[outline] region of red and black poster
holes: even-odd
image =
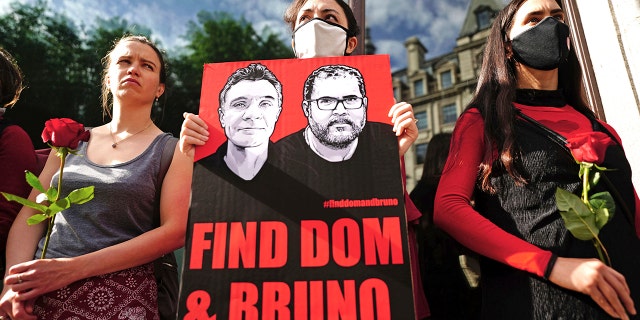
[[[402,181],[396,139],[387,112],[394,102],[388,55],[216,63],[205,65],[199,114],[207,123],[211,137],[206,145],[197,149],[192,190],[192,200],[185,249],[178,314],[179,319],[277,319],[281,320],[350,319],[415,319]]]

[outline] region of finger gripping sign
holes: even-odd
[[[205,65],[199,114],[209,127],[210,138],[206,145],[197,148],[178,310],[178,319],[276,319],[280,320],[353,319],[415,319],[407,229],[397,143],[387,112],[394,103],[388,55],[216,63]]]

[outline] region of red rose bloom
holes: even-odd
[[[65,147],[71,149],[76,149],[80,141],[88,141],[90,136],[90,132],[85,130],[83,125],[69,118],[56,118],[46,121],[44,130],[41,135],[43,142],[50,144],[55,147]]]
[[[611,138],[606,134],[602,132],[588,132],[579,134],[572,138],[568,139],[566,145],[570,150],[577,162],[586,162],[598,164],[601,164],[604,160],[605,153],[608,146],[614,144]]]

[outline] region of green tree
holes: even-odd
[[[8,112],[9,116],[17,122],[29,133],[37,147],[43,146],[39,136],[45,121],[52,117],[74,117],[77,113],[78,102],[83,83],[82,67],[76,63],[77,57],[81,52],[80,42],[73,24],[64,16],[50,13],[47,9],[46,1],[39,1],[33,5],[23,4],[15,2],[10,5],[12,11],[6,15],[0,17],[0,45],[4,47],[14,55],[23,71],[27,88],[23,93],[15,109]]]
[[[189,58],[194,62],[223,62],[245,60],[272,59],[288,57],[292,57],[291,49],[285,46],[283,42],[277,40],[277,36],[267,30],[262,35],[258,35],[251,25],[243,17],[236,21],[229,13],[219,12],[213,13],[202,11],[197,14],[198,23],[189,22],[186,38],[189,42],[186,47],[190,52]]]
[[[24,73],[26,87],[15,109],[8,111],[7,116],[20,125],[29,133],[36,148],[46,147],[39,137],[46,120],[55,117],[68,117],[84,123],[88,127],[101,125],[110,119],[103,118],[100,102],[101,79],[103,70],[102,59],[117,39],[126,34],[141,34],[149,37],[152,32],[148,28],[131,24],[117,17],[109,19],[96,19],[96,26],[87,31],[79,30],[65,15],[55,13],[49,8],[46,1],[41,0],[33,4],[23,4],[16,2],[10,4],[11,11],[0,18],[0,45],[14,55]]]
[[[172,68],[171,81],[167,94],[167,106],[165,110],[166,123],[182,123],[182,113],[186,111],[196,113],[198,112],[203,66],[206,63],[252,60],[261,60],[287,58],[293,57],[292,50],[280,39],[280,35],[265,29],[259,35],[254,29],[251,24],[243,18],[236,20],[230,14],[222,12],[212,12],[200,11],[197,16],[197,22],[189,21],[187,34],[183,37],[188,41],[186,45],[171,61]],[[179,124],[173,131],[176,136],[179,132]]]
[[[95,26],[78,28],[67,17],[52,10],[46,0],[38,0],[35,4],[10,3],[10,12],[0,17],[0,45],[13,54],[24,72],[27,87],[15,108],[7,112],[7,116],[23,127],[30,135],[37,149],[45,147],[39,136],[46,120],[55,117],[68,117],[81,122],[90,127],[101,125],[110,118],[103,117],[100,101],[101,80],[103,67],[102,60],[117,39],[127,34],[145,35],[151,39],[151,30],[143,26],[132,24],[121,18],[96,19]],[[276,34],[267,29],[258,34],[248,22],[242,18],[238,20],[226,13],[210,13],[203,11],[198,14],[198,22],[190,22],[185,37],[187,46],[172,49],[173,55],[166,55],[169,74],[166,93],[154,109],[152,115],[156,123],[165,131],[178,135],[184,111],[198,112],[203,67],[204,63],[249,60],[261,60],[293,57],[291,50]]]

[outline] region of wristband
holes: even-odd
[[[546,280],[549,280],[550,275],[558,257],[555,253],[553,253],[549,260],[549,261],[545,270],[543,278]]]

